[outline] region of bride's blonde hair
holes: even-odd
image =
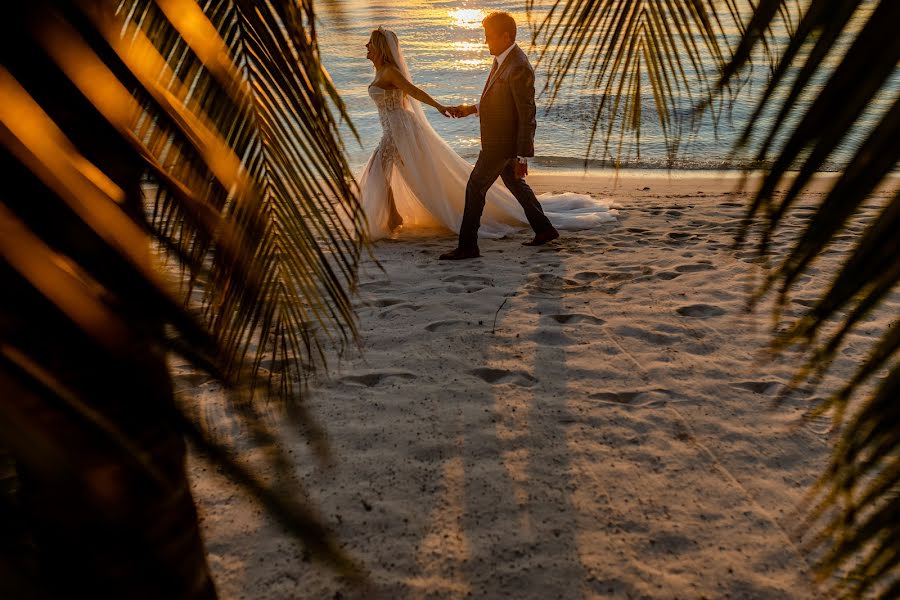
[[[393,60],[391,51],[388,42],[386,32],[380,28],[373,30],[370,39],[370,44],[375,51],[379,53],[383,63],[397,66]]]

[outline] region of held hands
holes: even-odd
[[[460,105],[452,107],[445,107],[450,116],[454,118],[461,118],[469,116],[476,113],[476,109],[475,106],[462,104],[464,105]]]

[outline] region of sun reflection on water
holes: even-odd
[[[480,53],[485,51],[487,46],[482,42],[474,42],[460,41],[458,42],[453,42],[451,46],[452,50],[456,52],[473,53]]]
[[[481,24],[487,13],[481,9],[457,9],[455,10],[450,10],[448,15],[452,20],[454,26],[469,29],[476,29],[481,27]]]

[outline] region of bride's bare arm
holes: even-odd
[[[413,98],[435,108],[440,112],[446,116],[450,116],[447,107],[434,100],[431,96],[407,80],[399,70],[393,67],[389,67],[384,73],[383,78],[400,89]]]

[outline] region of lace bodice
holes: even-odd
[[[381,162],[387,174],[395,161],[399,159],[396,144],[396,137],[406,135],[411,135],[412,129],[410,112],[404,108],[404,92],[399,89],[385,89],[370,83],[368,90],[370,96],[377,107],[383,131],[383,135],[381,141],[376,149],[376,153],[380,153]]]
[[[392,89],[385,89],[370,83],[368,90],[371,97],[378,108],[379,112],[396,110],[402,108],[404,92],[398,88]]]

